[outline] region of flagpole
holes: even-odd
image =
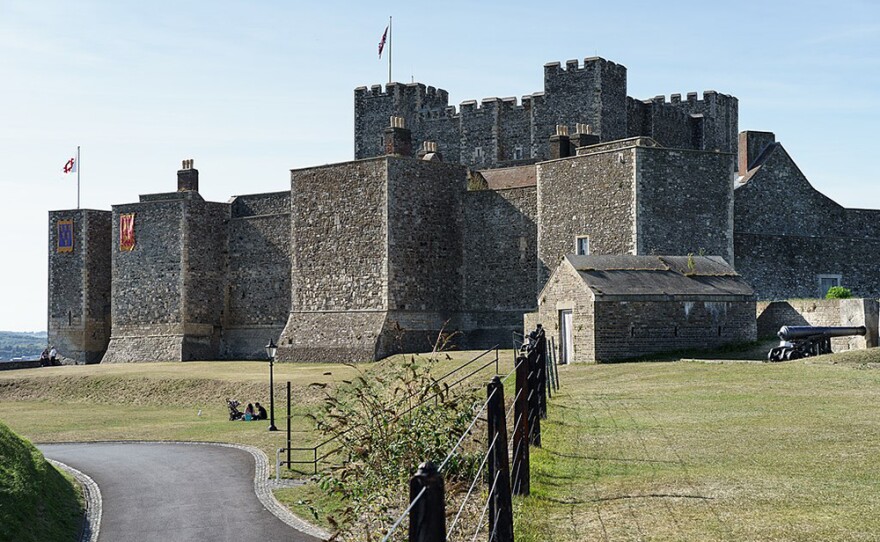
[[[388,37],[388,47],[389,49],[388,54],[389,70],[388,83],[390,84],[392,81],[392,66],[391,62],[392,56],[392,18],[393,17],[389,16]]]
[[[80,147],[78,144],[77,149],[76,165],[77,175],[77,209],[80,209],[80,171],[81,167],[80,160]]]

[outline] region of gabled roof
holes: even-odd
[[[754,290],[719,256],[635,256],[631,255],[589,256],[566,255],[565,262],[573,268],[584,283],[593,293],[597,301],[620,300],[649,300],[690,301],[700,300],[721,301],[746,301],[754,299]]]
[[[512,167],[481,170],[479,172],[486,181],[490,190],[496,190],[536,186],[537,180],[536,165],[527,165]]]

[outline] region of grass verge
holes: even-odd
[[[47,462],[41,453],[28,442],[17,435],[4,424],[0,422],[0,527],[0,540],[21,542],[66,541],[76,541],[79,534],[83,511],[82,497],[78,486]]]

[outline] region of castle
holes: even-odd
[[[837,283],[851,288],[856,296],[880,297],[876,255],[880,246],[880,211],[845,209],[814,190],[772,132],[738,132],[738,99],[712,91],[641,100],[626,96],[626,67],[600,58],[544,66],[544,91],[518,100],[491,98],[450,108],[446,91],[415,83],[355,89],[355,161],[291,171],[291,187],[279,192],[238,196],[225,203],[204,201],[198,192],[198,172],[188,160],[178,172],[177,191],[141,196],[138,202],[113,206],[112,210],[66,210],[49,212],[49,339],[68,362],[88,363],[161,360],[264,359],[263,347],[270,337],[279,343],[277,359],[289,361],[364,361],[397,352],[429,350],[440,329],[461,331],[458,346],[475,348],[509,344],[511,330],[522,329],[523,315],[537,310],[539,291],[566,255],[708,255],[720,257],[751,285],[758,299],[815,297]]]

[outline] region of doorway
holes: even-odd
[[[574,357],[572,330],[572,310],[559,310],[560,328],[560,362],[564,364],[568,364],[572,362]]]

